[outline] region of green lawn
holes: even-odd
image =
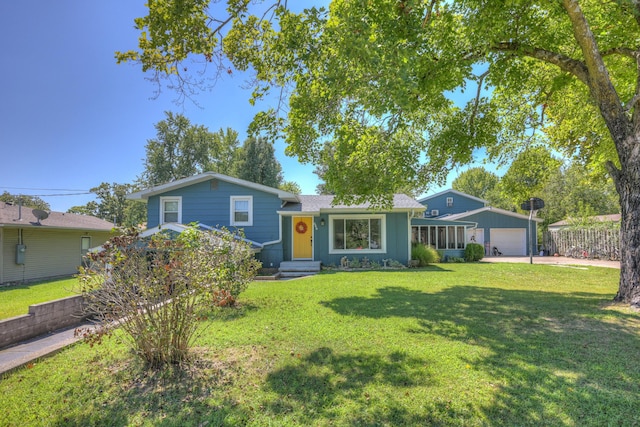
[[[204,322],[208,327],[198,341],[194,359],[185,370],[145,371],[115,338],[100,346],[78,345],[8,375],[0,381],[0,425],[152,425],[353,426],[368,425],[515,426],[632,426],[640,424],[638,401],[640,393],[640,313],[610,303],[617,286],[619,270],[602,268],[575,268],[521,264],[441,264],[428,269],[394,272],[328,273],[300,280],[255,283],[241,296],[242,308],[217,310]]]
[[[4,319],[20,315],[27,314],[30,305],[49,301],[77,294],[72,290],[77,288],[77,278],[67,278],[58,280],[32,283],[21,285],[0,287],[0,319]]]

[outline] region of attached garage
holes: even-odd
[[[447,219],[457,221],[461,220],[474,222],[476,225],[476,242],[485,244],[485,256],[493,256],[493,247],[495,247],[501,252],[503,256],[527,256],[529,251],[528,233],[529,225],[529,217],[518,213],[491,207],[486,207],[476,210],[448,216]],[[537,243],[536,239],[537,229],[537,224],[543,221],[539,218],[533,218],[532,230],[534,254],[537,253]]]
[[[489,237],[491,248],[495,247],[505,256],[527,256],[527,228],[491,228]]]

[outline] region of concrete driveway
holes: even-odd
[[[614,268],[620,268],[620,262],[596,259],[583,259],[560,256],[556,257],[552,256],[533,256],[533,264],[565,265],[577,265],[592,266]],[[530,263],[530,257],[497,256],[495,256],[482,258],[480,262],[499,263]]]

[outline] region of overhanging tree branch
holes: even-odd
[[[583,62],[559,53],[550,51],[543,49],[530,46],[522,45],[516,42],[500,42],[493,46],[491,50],[502,52],[513,52],[539,60],[554,65],[576,77],[585,84],[589,85],[589,76],[587,67]]]

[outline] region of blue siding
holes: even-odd
[[[435,209],[439,211],[439,216],[450,214],[462,213],[479,209],[485,206],[483,202],[478,201],[461,194],[448,191],[427,200],[422,200],[421,203],[427,207],[427,211],[425,212],[425,216],[429,216],[431,211]],[[447,197],[453,197],[453,206],[447,207]]]
[[[490,229],[493,228],[508,229],[523,228],[527,230],[526,237],[526,241],[527,255],[529,248],[529,240],[528,231],[529,223],[528,219],[515,217],[491,211],[486,211],[463,218],[466,221],[470,221],[478,223],[478,229],[484,229],[484,233],[485,245],[490,247],[492,246],[491,241]],[[534,252],[537,252],[537,226],[534,220],[532,227],[532,231],[534,247]]]
[[[238,227],[244,230],[246,238],[260,243],[277,240],[279,236],[279,216],[277,212],[281,205],[281,201],[276,195],[222,181],[206,181],[150,197],[148,204],[148,229],[157,226],[159,221],[159,203],[160,197],[173,196],[182,196],[182,223],[186,224],[197,222],[214,227],[226,227],[232,229],[237,229],[230,225],[230,196],[253,196],[253,226]]]
[[[280,217],[277,212],[280,208],[281,202],[277,195],[218,180],[211,180],[167,192],[160,195],[151,196],[148,201],[148,229],[159,225],[160,207],[160,197],[173,196],[182,196],[182,223],[187,224],[197,222],[214,227],[225,227],[231,230],[242,229],[247,239],[260,243],[276,241],[276,243],[265,246],[256,258],[262,262],[264,267],[276,267],[284,260],[283,253],[283,241],[278,242]],[[230,222],[231,196],[253,196],[253,226],[231,227]]]

